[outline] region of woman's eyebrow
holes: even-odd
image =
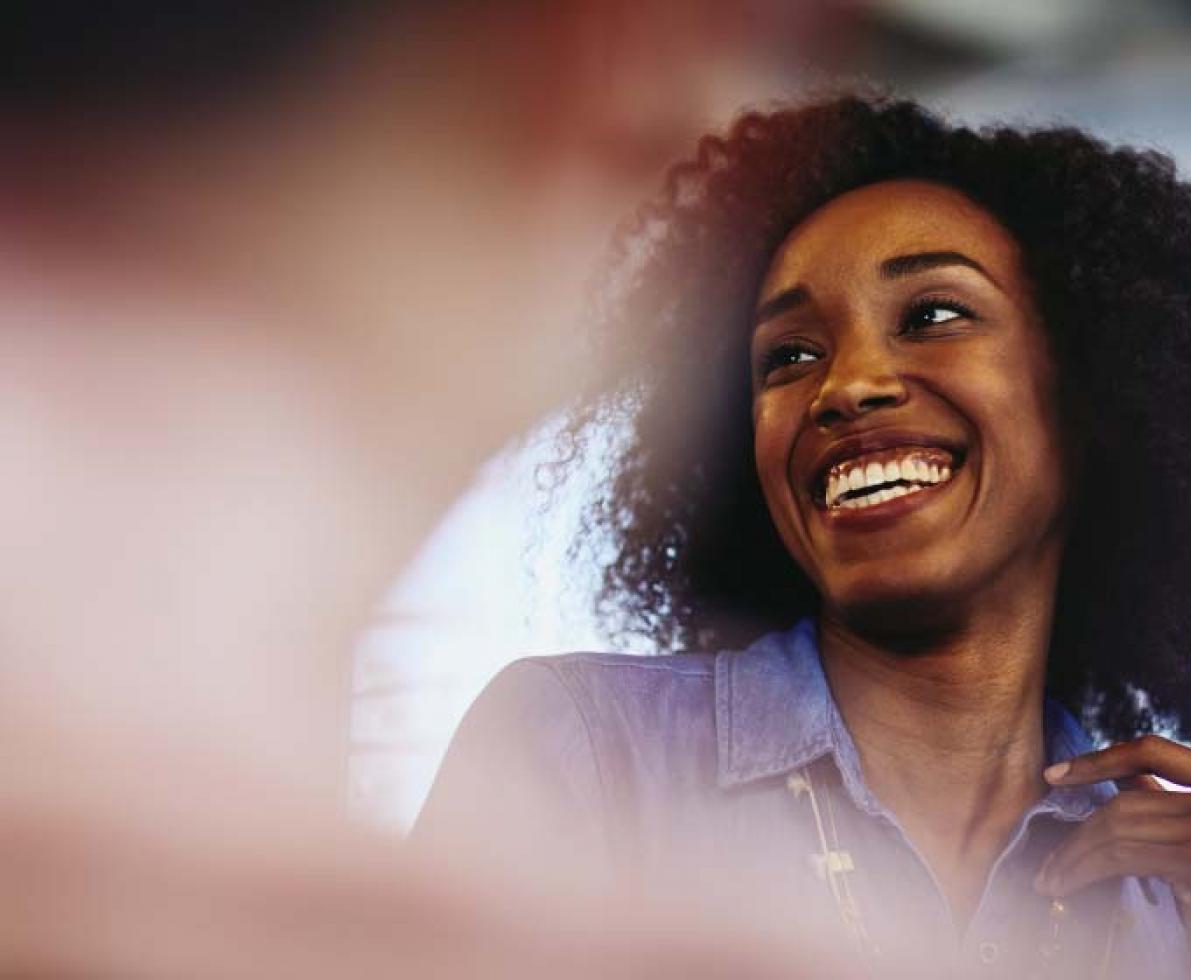
[[[879,273],[882,279],[894,279],[946,266],[959,265],[974,269],[996,285],[996,281],[980,263],[962,253],[953,251],[933,251],[896,256],[880,262]]]
[[[953,251],[932,251],[895,256],[881,262],[878,268],[881,278],[891,280],[943,267],[956,265],[970,268],[978,272],[1000,289],[1000,284],[979,262],[962,253]],[[780,291],[758,306],[754,316],[754,326],[758,326],[766,321],[801,305],[807,301],[809,294],[805,287],[796,285]]]
[[[754,316],[754,326],[758,326],[768,320],[792,309],[806,302],[809,297],[808,291],[802,286],[793,286],[782,290],[761,304],[757,309]]]

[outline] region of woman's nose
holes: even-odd
[[[851,351],[837,351],[818,393],[810,407],[811,418],[821,428],[831,428],[840,423],[850,421],[879,408],[899,406],[906,401],[907,391],[892,359],[878,340]]]

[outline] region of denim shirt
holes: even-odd
[[[830,692],[819,658],[816,621],[806,618],[788,632],[769,634],[742,651],[649,657],[585,653],[523,659],[503,670],[472,707],[456,735],[414,834],[426,838],[449,825],[471,827],[497,851],[519,835],[529,851],[551,834],[575,841],[574,853],[600,847],[608,860],[662,870],[696,864],[704,869],[729,868],[769,905],[784,903],[813,930],[837,931],[836,944],[851,945],[875,976],[896,949],[896,962],[917,976],[1191,977],[1186,938],[1171,891],[1159,880],[1122,879],[1103,882],[1069,898],[1060,915],[1031,886],[1041,862],[1069,830],[1117,792],[1112,783],[1053,789],[1025,812],[993,865],[976,911],[964,929],[957,928],[939,883],[897,820],[865,784],[857,750]],[[1045,703],[1046,762],[1056,763],[1094,748],[1075,720],[1056,702]],[[864,935],[850,929],[833,890],[843,879]],[[845,866],[824,874],[825,851],[846,851]],[[814,793],[802,791],[807,775]]]

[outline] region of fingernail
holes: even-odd
[[[1061,762],[1052,765],[1046,768],[1043,773],[1045,779],[1049,782],[1056,782],[1062,780],[1071,769],[1071,762]]]

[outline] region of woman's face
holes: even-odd
[[[1036,314],[1016,243],[996,219],[958,191],[925,181],[899,180],[870,185],[833,199],[792,231],[773,258],[759,295],[751,350],[756,465],[768,506],[785,545],[837,616],[881,628],[941,625],[976,602],[1011,598],[1013,589],[1052,585],[1061,553],[1066,480],[1055,367],[1046,333]]]

